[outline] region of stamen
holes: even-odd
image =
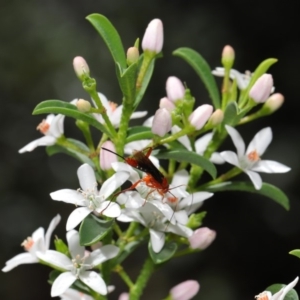
[[[22,246],[23,246],[26,251],[29,251],[33,245],[34,243],[33,239],[31,238],[33,237],[29,237],[23,241],[21,245]]]
[[[38,130],[43,134],[46,134],[50,127],[50,124],[46,122],[45,118],[36,128]]]
[[[254,150],[247,155],[247,156],[250,161],[255,162],[261,159],[260,158],[260,157],[256,150]]]
[[[108,103],[112,112],[114,112],[116,109],[118,105],[118,104],[111,101],[108,101]]]

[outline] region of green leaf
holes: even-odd
[[[222,184],[208,187],[206,190],[213,192],[226,191],[243,191],[255,193],[263,195],[270,198],[282,206],[287,210],[289,210],[289,200],[287,196],[278,188],[272,185],[267,183],[263,183],[261,188],[260,190],[256,190],[251,182],[225,182]]]
[[[118,76],[120,87],[122,91],[123,95],[128,103],[133,103],[135,99],[136,84],[137,72],[137,63],[133,63],[135,64],[132,64],[122,73],[120,69],[119,65],[117,65],[117,73],[119,72]]]
[[[266,291],[270,291],[272,294],[273,295],[286,286],[285,284],[274,284],[266,288]],[[299,298],[297,292],[293,289],[291,289],[286,295],[283,300],[299,300]]]
[[[197,165],[201,167],[206,171],[214,178],[216,178],[217,171],[216,168],[213,163],[212,163],[207,159],[194,152],[186,150],[181,149],[177,149],[175,150],[160,150],[157,155],[154,155],[158,158],[163,159],[173,159],[180,162],[186,162],[188,163]]]
[[[105,221],[98,218],[91,214],[85,218],[81,224],[79,231],[80,239],[80,245],[84,246],[88,246],[93,244],[104,238],[103,237],[112,229],[112,227],[114,220]]]
[[[102,37],[110,52],[115,62],[115,63],[119,63],[122,68],[124,69],[127,67],[125,51],[120,37],[117,31],[110,21],[104,16],[100,14],[92,14],[86,17],[86,18],[94,27],[101,36]]]
[[[192,214],[190,216],[186,225],[188,227],[194,229],[199,228],[202,224],[202,222],[207,213],[208,212],[204,211],[203,212]]]
[[[54,243],[56,251],[60,252],[66,255],[67,256],[69,256],[70,255],[68,247],[64,242],[63,240],[56,238],[55,240],[54,238]]]
[[[136,108],[138,106],[142,99],[145,93],[148,86],[153,73],[155,63],[155,59],[152,59],[152,60],[144,76],[143,80],[142,85],[138,90],[134,104],[134,108]],[[139,59],[139,63],[140,65],[143,59],[143,54],[142,54]]]
[[[289,254],[293,255],[299,258],[300,258],[300,249],[296,249],[291,251],[290,250]]]
[[[61,274],[61,272],[57,270],[52,270],[49,274],[49,278],[48,282],[51,284],[53,284],[53,283],[57,277]]]
[[[67,154],[73,157],[79,161],[83,163],[87,163],[88,164],[94,168],[95,166],[94,162],[87,156],[73,149],[64,147],[60,145],[51,145],[53,146],[48,146],[46,147],[46,151],[49,156],[51,156],[58,153],[62,153]],[[89,149],[86,145],[79,141],[72,139],[66,139],[70,142],[80,148],[84,151],[89,151]]]
[[[105,126],[100,123],[91,115],[87,113],[80,112],[75,105],[59,100],[47,100],[38,104],[35,108],[33,112],[33,115],[35,115],[47,113],[62,114],[66,116],[71,117],[75,119],[81,120],[87,123],[101,131],[111,137],[110,133],[109,132],[106,128]]]
[[[185,60],[195,71],[201,79],[205,86],[212,100],[213,106],[214,104],[215,109],[220,108],[220,96],[217,84],[211,72],[211,68],[203,57],[197,52],[192,49],[188,48],[179,48],[173,52],[173,55],[178,56]]]
[[[127,134],[126,143],[127,143],[138,140],[145,139],[151,139],[153,138],[153,134],[150,127],[142,126],[135,126],[137,127],[132,127],[128,129]]]
[[[228,103],[225,109],[224,115],[223,124],[232,125],[233,125],[237,124],[240,119],[238,112],[239,110],[237,105],[236,102],[235,102],[232,101]]]
[[[175,242],[166,243],[162,249],[159,253],[155,253],[152,248],[151,242],[149,241],[148,247],[149,253],[152,259],[155,264],[160,264],[172,258],[175,253],[176,253],[178,246]]]

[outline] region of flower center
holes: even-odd
[[[22,246],[23,246],[26,251],[29,251],[33,245],[34,243],[33,239],[31,238],[33,237],[29,237],[23,241],[21,245]]]
[[[36,129],[40,131],[42,134],[46,134],[50,127],[50,124],[46,122],[45,118],[37,127]]]
[[[81,193],[84,198],[89,202],[88,208],[93,211],[94,210],[95,210],[104,199],[101,200],[100,196],[99,196],[95,190],[96,189],[88,189],[84,190],[80,189],[77,189],[77,192]],[[96,186],[98,185],[96,184],[95,184]]]
[[[247,155],[248,159],[252,162],[256,162],[261,159],[260,158],[260,157],[256,150],[254,150]]]
[[[84,270],[93,268],[93,266],[89,264],[84,264],[85,260],[88,257],[86,256],[81,257],[80,255],[76,255],[72,260],[72,265],[73,267],[72,272],[77,278],[82,270],[83,272]]]
[[[108,101],[109,106],[112,112],[114,112],[116,109],[118,105],[118,104],[111,101]]]
[[[269,300],[269,297],[267,292],[263,292],[263,293],[258,294],[260,295],[258,295],[254,297],[258,300]]]

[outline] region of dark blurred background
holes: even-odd
[[[284,94],[286,101],[281,110],[269,117],[238,128],[248,143],[259,129],[271,125],[275,138],[264,157],[281,162],[292,167],[292,171],[286,174],[262,175],[264,180],[280,187],[290,198],[292,209],[288,212],[268,198],[246,193],[219,193],[206,202],[203,208],[209,212],[203,224],[217,231],[217,238],[211,247],[202,253],[171,261],[152,278],[148,289],[142,299],[160,299],[166,296],[172,286],[187,279],[196,279],[201,283],[201,289],[195,299],[224,300],[252,299],[268,285],[274,283],[288,283],[300,274],[300,260],[288,254],[290,250],[300,248],[299,155],[300,151],[299,136],[299,71],[300,35],[298,23],[299,9],[296,1],[240,1],[234,0],[186,1],[122,1],[118,0],[102,1],[28,1],[10,0],[1,3],[0,18],[0,67],[1,126],[0,193],[1,208],[0,227],[1,248],[0,265],[4,266],[6,260],[23,251],[19,244],[39,226],[47,228],[50,220],[59,212],[63,220],[54,234],[65,239],[65,223],[73,206],[50,200],[49,193],[62,188],[78,188],[76,171],[80,164],[71,158],[61,155],[48,158],[43,147],[36,148],[32,153],[18,154],[18,149],[40,136],[35,129],[44,116],[31,116],[32,110],[41,100],[58,99],[69,101],[78,97],[88,98],[73,72],[72,61],[77,54],[85,57],[101,91],[111,100],[120,103],[121,94],[116,80],[114,65],[106,46],[93,28],[85,19],[88,14],[97,12],[106,15],[120,32],[125,48],[132,46],[137,36],[141,38],[149,21],[154,18],[162,18],[165,33],[164,58],[157,61],[153,80],[139,110],[147,109],[150,116],[156,110],[159,99],[165,95],[165,81],[169,75],[176,75],[188,84],[199,105],[209,101],[206,91],[196,75],[187,64],[171,54],[176,48],[183,46],[190,47],[200,52],[213,68],[220,65],[220,55],[224,45],[231,44],[236,52],[235,68],[241,71],[254,70],[261,61],[270,57],[278,58],[279,62],[271,68],[277,92]],[[5,274],[0,272],[0,299],[22,299],[27,300],[50,299],[50,287],[47,283],[49,268],[37,264],[20,266]],[[125,264],[129,273],[135,277],[146,252],[142,248]],[[68,137],[82,138],[76,129],[73,120],[66,119],[65,132]],[[126,287],[116,279],[116,290],[109,299],[116,299]]]

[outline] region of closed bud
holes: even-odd
[[[214,111],[216,112],[213,112],[209,120],[209,123],[214,126],[218,125],[219,124],[223,121],[224,117],[224,114],[222,110],[221,109],[217,109],[217,110]]]
[[[142,48],[145,52],[147,50],[156,53],[160,53],[162,49],[163,45],[163,24],[161,20],[159,19],[154,19],[149,23],[147,28],[146,29],[142,42]]]
[[[194,231],[194,233],[189,237],[190,247],[193,249],[200,249],[204,250],[205,249],[213,242],[216,237],[216,231],[210,229],[206,227],[202,227]]]
[[[194,280],[187,280],[173,287],[170,291],[171,299],[174,300],[189,300],[193,298],[198,292],[200,288],[200,286],[198,282]]]
[[[82,80],[85,76],[90,74],[89,66],[88,65],[84,58],[80,56],[78,56],[74,58],[73,63],[74,70],[78,78]]]
[[[171,130],[172,125],[172,121],[170,112],[166,109],[165,108],[161,108],[157,110],[154,116],[152,127],[152,132],[157,135],[161,137]]]
[[[129,66],[134,63],[138,61],[139,57],[139,51],[137,47],[130,47],[129,49],[128,47],[127,54],[127,65]]]
[[[106,171],[112,169],[112,163],[117,162],[117,156],[114,154],[101,148],[100,151],[100,158],[99,156],[100,162],[100,166],[102,170]],[[105,148],[114,152],[116,152],[116,150],[114,144],[110,141],[105,141],[102,146]]]
[[[181,80],[174,76],[169,76],[166,82],[166,91],[168,99],[172,101],[172,102],[176,102],[176,101],[184,98],[185,94],[185,88]]]
[[[160,108],[164,108],[168,110],[170,112],[172,112],[175,108],[175,106],[172,101],[171,101],[166,97],[162,98],[161,99],[159,105]]]
[[[118,300],[129,300],[129,294],[125,292],[123,294],[122,292],[119,296]]]
[[[256,103],[263,103],[268,99],[271,92],[272,92],[273,86],[273,78],[271,74],[263,74],[262,76],[258,78],[258,79],[255,83],[250,90],[249,95]]]
[[[274,112],[279,109],[282,105],[284,101],[284,97],[283,95],[279,93],[274,93],[276,94],[271,95],[264,104],[264,108],[270,109],[269,110],[270,112]]]
[[[207,104],[199,106],[196,110],[195,109],[189,117],[190,124],[197,130],[201,129],[203,127],[210,117],[213,111],[213,107],[210,105]]]
[[[91,107],[91,106],[90,102],[83,99],[79,99],[76,103],[77,109],[82,112],[86,112],[90,111]]]
[[[227,69],[231,69],[231,68],[233,65],[235,57],[235,53],[233,48],[229,45],[226,45],[223,49],[221,63],[222,61],[222,65]]]

